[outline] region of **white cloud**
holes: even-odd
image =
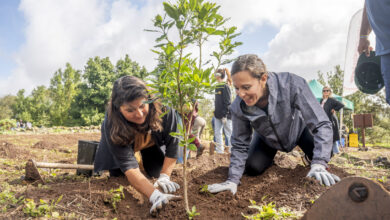
[[[241,29],[265,24],[269,24],[276,27],[281,31],[268,43],[269,49],[265,54],[259,54],[264,60],[268,67],[272,71],[287,71],[295,73],[309,79],[317,78],[317,70],[324,72],[333,70],[334,66],[339,64],[343,67],[344,63],[345,51],[348,27],[352,15],[358,10],[363,7],[363,1],[349,0],[340,1],[336,0],[288,0],[290,1],[278,0],[271,1],[263,0],[231,1],[226,1],[220,0],[221,3],[228,7],[222,7],[222,9],[228,16],[232,17],[231,23],[237,26]]]
[[[42,0],[38,3],[34,0],[22,0],[19,8],[23,13],[26,19],[25,36],[26,40],[14,57],[17,67],[6,81],[1,81],[0,95],[11,93],[15,94],[17,90],[24,88],[29,92],[38,85],[49,85],[49,81],[54,72],[60,68],[64,68],[66,61],[78,69],[83,69],[88,58],[96,56],[109,57],[113,63],[127,54],[134,60],[150,68],[156,63],[153,58],[154,54],[150,50],[154,43],[155,35],[144,30],[152,25],[151,18],[162,10],[162,5],[153,0],[144,0],[145,5],[140,9],[129,1],[121,0],[116,1],[96,0],[59,0],[55,1],[47,0]]]
[[[109,57],[113,63],[127,54],[134,60],[145,66],[150,70],[156,64],[155,56],[150,50],[154,44],[155,34],[143,30],[152,27],[151,19],[158,13],[162,13],[162,1],[152,0],[144,0],[142,7],[125,0],[110,1],[106,0],[39,0],[21,0],[20,9],[24,14],[27,22],[25,29],[25,42],[15,56],[17,67],[6,81],[0,81],[0,96],[10,92],[15,94],[17,90],[24,88],[29,91],[38,85],[48,85],[50,78],[57,69],[64,67],[67,61],[76,68],[82,70],[88,58],[96,56]],[[326,71],[332,70],[335,65],[344,63],[345,48],[349,21],[354,12],[363,6],[363,0],[272,0],[216,0],[218,4],[222,5],[221,12],[225,17],[230,17],[229,25],[235,25],[241,30],[248,28],[252,30],[258,28],[263,24],[272,25],[281,31],[268,43],[270,49],[264,54],[260,54],[271,71],[288,71],[296,73],[308,79],[315,78],[317,70]],[[205,55],[209,54],[218,45],[213,41],[205,46]]]

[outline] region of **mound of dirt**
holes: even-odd
[[[32,146],[32,148],[43,149],[49,149],[47,150],[55,149],[60,145],[56,143],[53,143],[45,141],[40,141],[36,143]]]
[[[14,145],[10,143],[6,142],[1,142],[0,145],[0,156],[3,158],[16,158],[17,154],[18,156],[18,151],[19,149]]]

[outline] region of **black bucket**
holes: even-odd
[[[78,143],[78,147],[77,164],[82,164],[93,165],[94,163],[95,156],[99,143],[100,142],[94,141],[79,140]],[[79,175],[91,176],[93,174],[93,170],[91,170],[77,169],[76,174]]]

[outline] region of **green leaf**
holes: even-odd
[[[190,10],[193,11],[195,10],[197,4],[197,0],[190,0]]]
[[[208,12],[207,8],[206,7],[202,7],[198,16],[199,19],[202,20],[203,20]]]
[[[164,8],[164,9],[169,16],[175,20],[177,20],[179,18],[179,14],[177,9],[172,6],[168,3],[167,2],[163,2]]]
[[[184,21],[178,21],[176,22],[176,26],[178,29],[182,29],[184,26]]]
[[[213,35],[217,35],[222,36],[226,33],[225,32],[221,30],[216,30],[218,31],[214,31],[213,34]]]
[[[154,26],[158,26],[161,25],[161,24],[163,20],[161,16],[162,15],[158,15],[155,17],[155,21]]]
[[[188,145],[188,149],[190,149],[192,151],[197,151],[197,147],[193,144],[189,144],[191,145]]]

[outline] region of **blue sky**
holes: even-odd
[[[23,15],[18,9],[19,1],[17,0],[6,0],[4,1],[0,1],[0,64],[0,79],[4,79],[11,74],[12,69],[16,67],[16,62],[12,58],[12,54],[17,51],[19,47],[24,41],[23,27],[25,26],[25,21]]]
[[[156,65],[155,56],[150,50],[156,36],[142,29],[151,28],[151,19],[158,13],[162,13],[162,0],[4,0],[0,0],[0,96],[14,94],[23,87],[28,93],[38,85],[48,85],[53,73],[68,62],[75,68],[82,70],[88,58],[96,56],[109,57],[113,63],[127,54],[134,60],[150,70]],[[254,53],[260,56],[271,71],[287,71],[295,73],[309,80],[315,78],[319,70],[323,72],[331,71],[337,64],[344,65],[344,60],[348,26],[351,16],[363,6],[363,0],[287,0],[215,0],[221,7],[220,11],[224,17],[230,17],[229,26],[235,25],[242,34],[236,39],[244,43],[231,57],[247,53]],[[204,54],[210,54],[211,50],[217,46],[216,42],[210,41]]]

